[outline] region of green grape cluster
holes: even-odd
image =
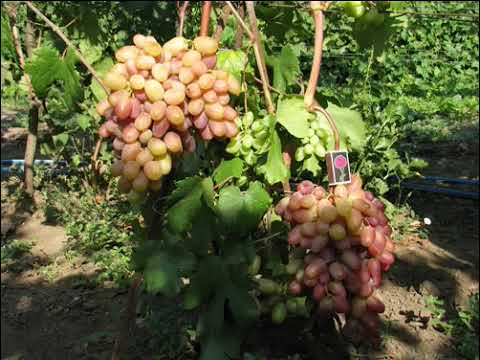
[[[308,137],[301,138],[302,145],[297,148],[295,155],[295,161],[301,162],[308,158],[313,156],[322,159],[324,158],[326,153],[326,149],[329,137],[329,132],[323,127],[321,125],[317,118],[313,118],[309,123]]]
[[[270,144],[268,118],[260,119],[254,119],[254,116],[252,112],[247,112],[246,114],[238,119],[237,125],[240,130],[236,136],[232,138],[226,149],[227,152],[241,158],[250,166],[252,166],[256,164],[260,156],[268,151]]]
[[[372,26],[377,27],[383,24],[385,20],[385,16],[382,12],[388,9],[390,5],[390,1],[377,1],[373,6],[370,2],[362,1],[348,1],[344,2],[340,2],[340,4],[343,8],[346,14],[351,17],[355,18],[358,22],[365,26]]]
[[[261,313],[266,316],[269,316],[274,324],[282,324],[288,316],[298,316],[309,317],[314,304],[308,297],[301,297],[291,294],[289,288],[291,276],[296,274],[303,266],[303,259],[306,254],[303,249],[295,249],[289,256],[289,261],[287,265],[283,266],[283,270],[275,276],[263,276],[259,277],[258,274],[263,262],[258,254],[248,268],[249,275],[253,277],[257,290],[255,293]]]

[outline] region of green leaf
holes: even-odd
[[[227,280],[225,269],[221,259],[217,256],[212,256],[202,260],[199,264],[198,271],[195,275],[192,276],[190,283],[186,290],[184,306],[188,309],[192,309],[205,302],[218,287],[219,284],[224,284]],[[212,277],[212,274],[218,274],[219,276]]]
[[[242,77],[242,72],[245,68],[248,60],[246,55],[243,51],[239,50],[225,50],[217,53],[217,60],[216,65],[217,69],[223,70],[228,72],[234,76],[240,82]]]
[[[69,139],[69,134],[67,133],[62,133],[60,134],[52,136],[55,146],[65,146],[67,143]]]
[[[182,233],[189,230],[192,226],[192,222],[199,212],[202,207],[201,199],[203,194],[203,190],[200,184],[190,191],[185,197],[180,200],[172,207],[170,209],[167,214],[168,225],[169,229],[176,233]]]
[[[309,120],[314,116],[306,110],[304,103],[303,98],[299,97],[292,97],[290,98],[285,98],[280,101],[277,111],[277,120],[289,133],[298,138],[303,138],[308,135],[309,125]]]
[[[273,68],[274,73],[273,82],[273,86],[281,92],[285,92],[286,86],[295,84],[297,79],[300,75],[300,65],[297,57],[292,46],[290,44],[286,44],[282,49],[279,55],[275,56],[271,56],[268,58],[268,62]]]
[[[375,193],[379,195],[380,196],[388,192],[389,191],[389,187],[387,183],[383,180],[379,178],[375,178],[370,181],[369,187],[375,190]]]
[[[177,294],[180,289],[180,279],[178,276],[176,267],[172,260],[164,253],[160,253],[150,257],[146,264],[144,272],[144,277],[147,291],[154,293],[161,293],[170,296]]]
[[[31,78],[31,82],[37,96],[41,97],[45,97],[49,86],[58,78],[58,74],[63,72],[64,70],[57,50],[47,46],[44,46],[37,49],[34,53],[33,58],[28,58],[24,68]]]
[[[91,117],[88,116],[83,114],[79,114],[76,116],[76,120],[79,127],[84,131],[90,127],[91,123]]]
[[[366,140],[366,126],[359,113],[353,110],[339,107],[333,103],[329,103],[327,109],[334,120],[340,135],[341,145],[340,143],[342,149],[349,149],[359,151],[364,147]],[[333,145],[333,136],[326,119],[323,114],[317,112],[317,118],[320,123],[322,128],[327,128],[330,135],[329,145]],[[329,146],[331,150],[333,148]]]
[[[12,34],[11,30],[10,23],[8,16],[4,11],[2,6],[1,17],[1,55],[7,57],[11,58],[15,58],[15,51]]]
[[[101,101],[106,99],[107,95],[104,90],[102,86],[92,77],[90,88],[91,91],[97,101]],[[100,77],[101,76],[105,75],[108,70],[111,69],[114,64],[112,58],[105,58],[95,65],[94,68]]]
[[[288,168],[284,165],[283,159],[281,143],[280,137],[275,129],[273,129],[270,139],[270,147],[268,152],[267,159],[266,163],[259,168],[259,173],[263,173],[268,184],[272,185],[277,183],[282,182],[290,177],[290,172]]]
[[[399,24],[398,20],[387,15],[384,22],[379,26],[367,25],[363,23],[358,18],[353,25],[353,36],[361,48],[369,48],[373,47],[374,51],[374,54],[379,55],[384,49],[390,36],[396,31],[395,27]]]
[[[202,342],[202,351],[199,360],[227,360],[238,359],[240,354],[240,346],[242,341],[242,337],[238,329],[233,326],[224,325],[221,330],[214,336],[210,336]]]
[[[189,193],[196,187],[200,186],[202,180],[199,176],[190,177],[182,180],[177,181],[175,184],[176,188],[171,193],[167,200],[167,204],[171,206],[178,202],[178,201],[184,197]]]
[[[203,192],[203,198],[208,207],[212,210],[215,211],[215,207],[214,203],[215,195],[213,183],[212,179],[209,177],[202,180],[201,185]]]
[[[197,254],[201,256],[206,256],[210,247],[210,244],[218,238],[218,235],[215,228],[215,217],[213,213],[209,208],[203,207],[193,221],[192,225],[191,234],[191,238],[187,240],[188,245],[191,250]]]
[[[260,221],[267,210],[271,203],[271,199],[269,195],[263,188],[260,182],[255,181],[251,183],[247,191],[242,193],[238,187],[230,186],[222,189],[219,194],[219,198],[217,206],[219,215],[227,227],[229,232],[237,232],[240,234],[247,233],[256,229]]]
[[[235,158],[231,160],[223,160],[219,166],[215,170],[213,174],[213,178],[216,184],[222,183],[224,181],[229,178],[240,178],[243,172],[244,167],[244,163],[240,158]]]
[[[303,161],[302,166],[302,170],[310,172],[314,177],[316,177],[320,175],[321,169],[318,158],[315,156],[310,156]]]
[[[258,318],[259,314],[258,308],[255,301],[248,291],[248,288],[236,283],[229,283],[226,291],[229,302],[229,306],[232,311],[235,321],[241,326],[245,326],[251,323]]]
[[[196,263],[194,255],[180,246],[164,247],[160,250],[158,246],[149,249],[154,253],[143,254],[148,256],[148,260],[145,262],[144,277],[147,291],[154,293],[160,293],[170,297],[179,294],[181,284],[180,276],[190,276],[194,268]]]
[[[69,108],[73,108],[77,100],[80,100],[83,93],[80,84],[80,77],[78,73],[75,69],[75,64],[78,60],[73,50],[69,48],[64,60],[61,60],[57,50],[47,46],[43,46],[35,50],[34,56],[26,61],[25,68],[26,72],[30,75],[33,88],[38,96],[42,98],[46,97],[50,86],[56,81],[62,81],[64,90],[64,100]]]
[[[238,187],[232,185],[224,188],[220,190],[218,203],[217,205],[219,213],[224,223],[230,226],[235,226],[239,224],[239,217],[242,213],[244,208],[244,200],[240,190]]]
[[[79,49],[85,58],[88,63],[93,65],[94,64],[101,59],[102,59],[103,53],[103,47],[99,45],[95,45],[91,43],[87,38],[84,39],[81,39],[79,43]]]

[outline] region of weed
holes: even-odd
[[[18,259],[26,253],[28,253],[32,247],[32,243],[27,242],[19,240],[14,240],[4,245],[1,249],[1,263],[4,263],[8,261],[12,261]]]
[[[39,275],[41,276],[50,283],[53,283],[56,278],[57,277],[59,272],[58,265],[54,263],[40,267],[38,271]]]
[[[444,301],[432,296],[428,296],[425,300],[426,309],[431,312],[431,323],[434,328],[445,333],[454,338],[457,352],[466,359],[471,360],[479,360],[479,294],[477,293],[470,297],[468,309],[459,309],[453,317],[449,320],[447,319]]]

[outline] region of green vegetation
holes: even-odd
[[[458,353],[464,358],[470,360],[479,360],[479,353],[479,293],[470,296],[468,308],[457,310],[454,315],[446,316],[445,301],[429,295],[425,300],[426,309],[431,313],[431,318],[430,322],[433,327],[438,330],[446,333],[454,338]]]
[[[30,243],[23,241],[15,240],[10,241],[1,248],[1,264],[11,261],[19,259],[24,254],[29,252],[32,246]]]

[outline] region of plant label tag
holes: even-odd
[[[351,178],[349,160],[347,151],[331,151],[326,153],[325,158],[326,158],[328,177],[329,185],[332,186],[342,184],[347,184],[351,182]]]

